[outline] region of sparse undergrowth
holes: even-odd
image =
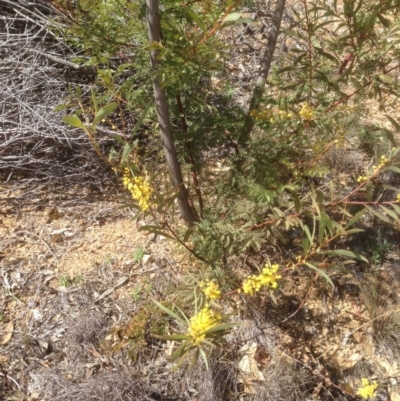
[[[400,218],[400,149],[398,143],[399,122],[389,114],[398,100],[399,8],[398,1],[305,1],[287,5],[272,71],[265,77],[245,56],[249,48],[262,64],[269,61],[256,55],[272,43],[262,39],[266,24],[280,30],[282,0],[277,1],[274,19],[272,9],[258,2],[220,2],[202,1],[189,4],[164,0],[161,15],[162,39],[148,42],[146,28],[146,8],[141,2],[120,0],[74,2],[61,0],[43,3],[55,10],[48,31],[76,55],[70,67],[90,76],[90,85],[82,81],[68,89],[56,110],[65,110],[64,122],[75,128],[74,139],[89,142],[109,173],[121,178],[127,214],[133,209],[141,231],[152,234],[144,246],[129,244],[129,259],[122,261],[114,253],[105,254],[88,275],[43,272],[43,261],[64,258],[54,250],[77,235],[67,227],[32,232],[19,228],[3,243],[8,257],[1,263],[3,302],[1,306],[2,350],[0,354],[2,397],[35,400],[252,400],[352,400],[360,397],[396,401],[400,395],[400,290],[399,238]],[[36,253],[26,261],[8,263],[9,253],[29,236],[33,239]],[[253,73],[270,85],[251,94],[247,81]],[[160,143],[154,131],[174,127],[174,141]],[[182,193],[192,216],[183,227]],[[7,162],[4,171],[24,177],[16,163]],[[245,64],[252,70],[246,79],[232,73]],[[48,159],[44,138],[39,147],[44,152],[23,152]],[[384,124],[369,123],[377,114],[384,117]],[[169,180],[166,167],[176,157]],[[92,220],[101,226],[109,222],[96,216]],[[150,38],[152,33],[152,12],[147,20]],[[158,101],[153,105],[152,79]],[[50,217],[46,224],[51,226],[60,216]],[[14,14],[7,26],[16,29]],[[88,247],[87,253],[94,250],[88,233]],[[153,70],[147,68],[150,51]],[[0,2],[8,13],[16,11]],[[147,0],[147,8],[159,3]],[[98,169],[86,166],[95,176]],[[369,115],[372,104],[376,114]]]

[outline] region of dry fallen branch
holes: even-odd
[[[81,130],[73,130],[62,122],[63,112],[54,112],[55,107],[66,102],[69,87],[74,88],[76,81],[84,93],[89,91],[89,85],[94,77],[94,72],[89,67],[82,67],[69,60],[77,56],[66,44],[59,41],[51,29],[49,20],[59,18],[59,12],[44,0],[37,0],[36,2],[0,0],[0,164],[0,176],[6,183],[16,178],[22,183],[34,182],[55,185],[69,186],[78,184],[100,188],[112,179],[112,174],[109,168],[95,156],[90,141]],[[99,130],[98,144],[106,152],[111,143],[111,138],[107,130]]]

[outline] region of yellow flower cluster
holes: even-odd
[[[205,280],[207,281],[200,281],[199,285],[206,297],[207,298],[212,300],[221,298],[221,292],[219,288],[218,284],[214,283],[209,280]]]
[[[342,148],[344,145],[345,140],[345,136],[346,132],[344,128],[337,128],[336,131],[336,137],[335,141],[334,141],[337,146],[337,147]]]
[[[370,382],[367,378],[362,378],[362,387],[357,391],[357,395],[360,395],[361,397],[366,399],[375,397],[377,388],[378,388],[378,383],[374,382]]]
[[[264,110],[260,111],[254,109],[249,112],[250,116],[257,120],[264,120],[264,121],[268,120],[271,122],[273,122],[273,115],[272,111],[268,110]]]
[[[289,119],[289,120],[293,117],[293,113],[284,111],[282,110],[280,110],[278,114],[279,114],[279,118],[282,119]]]
[[[213,311],[207,303],[195,316],[190,319],[190,324],[188,330],[188,334],[191,338],[191,342],[195,345],[197,345],[204,340],[206,336],[205,332],[213,327],[217,326],[221,320],[221,315]]]
[[[313,110],[308,103],[307,103],[303,105],[299,113],[300,117],[305,121],[310,121],[313,119],[314,115]]]
[[[400,202],[400,194],[398,194],[396,198],[396,201]]]
[[[270,121],[268,122],[273,123],[277,120],[274,117],[274,112],[271,110],[264,110],[260,111],[256,110],[251,110],[249,114],[255,119],[258,120]],[[284,111],[283,110],[279,110],[277,118],[281,120],[289,120],[293,117],[293,113]]]
[[[130,171],[127,167],[124,171],[123,181],[123,185],[130,191],[133,198],[138,201],[140,209],[145,212],[150,206],[150,198],[153,191],[149,183],[148,177],[142,178],[144,177],[132,177]]]
[[[276,274],[279,268],[279,265],[275,264],[271,266],[266,265],[262,271],[259,275],[253,275],[246,278],[243,283],[242,287],[239,291],[253,296],[257,292],[259,292],[262,287],[266,286],[276,290],[278,284],[277,280],[281,278],[281,275]]]
[[[380,163],[377,165],[373,165],[372,168],[372,174],[368,175],[362,175],[357,178],[357,182],[361,182],[366,181],[368,180],[370,176],[376,173],[386,165],[389,160],[388,160],[386,156],[382,155],[380,159]]]
[[[382,155],[380,159],[380,162],[378,166],[375,165],[372,167],[373,169],[374,174],[376,172],[385,166],[388,161],[389,160],[385,157],[387,156]]]
[[[356,181],[359,183],[363,182],[368,180],[368,176],[367,176],[362,175],[358,177]]]

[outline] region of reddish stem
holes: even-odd
[[[194,186],[198,199],[199,203],[200,217],[203,217],[204,205],[203,200],[198,179],[197,173],[195,167],[195,162],[192,150],[191,149],[190,143],[186,137],[185,140],[185,147],[187,151],[187,155],[190,166],[191,173]],[[182,129],[185,134],[189,133],[188,132],[188,127],[186,119],[182,101],[179,93],[176,95],[178,108],[180,114]]]

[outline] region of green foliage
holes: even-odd
[[[82,275],[77,275],[72,277],[62,276],[59,278],[59,282],[60,286],[65,287],[69,287],[72,285],[78,284],[82,282],[84,278]]]
[[[114,326],[111,330],[111,336],[114,336],[120,339],[120,341],[114,342],[105,341],[102,345],[102,347],[105,351],[113,354],[125,349],[130,357],[136,362],[146,350],[146,349],[154,340],[151,334],[161,335],[166,334],[168,327],[168,322],[162,315],[162,313],[155,305],[150,302],[144,302],[138,309],[134,315],[126,324]]]
[[[145,249],[142,247],[138,247],[133,253],[133,260],[136,264],[137,263],[141,262],[143,258],[145,253]]]
[[[183,311],[176,307],[177,313],[158,302],[153,300],[154,304],[164,312],[174,319],[183,329],[183,333],[170,335],[154,335],[161,340],[176,341],[181,341],[181,344],[171,357],[172,362],[176,362],[176,369],[189,358],[192,358],[189,367],[189,372],[193,369],[199,359],[200,355],[204,361],[207,368],[209,368],[208,360],[206,352],[210,346],[223,346],[223,336],[232,328],[239,326],[237,323],[224,323],[222,317],[214,312],[207,304],[202,309],[198,310],[197,303],[195,301],[195,314],[190,320]]]
[[[165,0],[161,16],[162,43],[147,43],[145,29],[145,11],[143,2],[85,0],[72,10],[75,24],[66,28],[64,33],[72,45],[82,49],[81,63],[96,66],[97,77],[89,100],[78,93],[74,94],[76,110],[63,120],[71,126],[86,130],[99,154],[97,128],[106,117],[116,120],[116,113],[133,112],[135,119],[134,130],[126,131],[124,118],[120,120],[115,148],[108,159],[118,171],[126,168],[134,174],[155,172],[149,181],[153,187],[148,211],[153,221],[141,229],[175,240],[207,269],[220,276],[234,277],[236,267],[251,255],[264,265],[268,248],[286,247],[279,263],[284,270],[306,268],[334,287],[331,275],[354,263],[367,264],[383,258],[383,249],[375,250],[370,260],[351,247],[350,237],[359,235],[371,220],[393,227],[400,225],[400,191],[397,185],[385,182],[383,176],[390,176],[397,184],[400,177],[399,149],[396,139],[400,126],[400,122],[387,114],[387,120],[393,129],[364,123],[371,98],[383,113],[398,101],[400,89],[397,77],[400,39],[399,1],[345,0],[340,7],[337,1],[319,0],[304,3],[305,8],[300,13],[293,8],[294,24],[283,32],[289,50],[279,55],[260,109],[248,111],[256,125],[246,146],[237,142],[246,114],[233,95],[236,89],[225,65],[229,57],[229,49],[216,33],[232,25],[253,22],[242,18],[236,2],[221,3],[208,0],[189,4]],[[156,123],[152,95],[148,53],[152,48],[159,51],[159,75],[166,91],[180,160],[185,174],[194,178],[189,186],[189,195],[199,217],[194,227],[183,231],[175,212],[176,192],[165,177],[160,156],[161,144],[153,139]],[[192,368],[200,355],[207,364],[206,350],[189,336],[190,321],[184,312],[154,303],[178,323],[180,333],[158,338],[182,342],[171,358],[181,364],[190,355]],[[346,184],[324,160],[326,154],[335,148],[348,152],[358,149],[374,160],[362,171],[348,172]],[[206,332],[206,346],[219,345],[232,324],[221,323]]]

